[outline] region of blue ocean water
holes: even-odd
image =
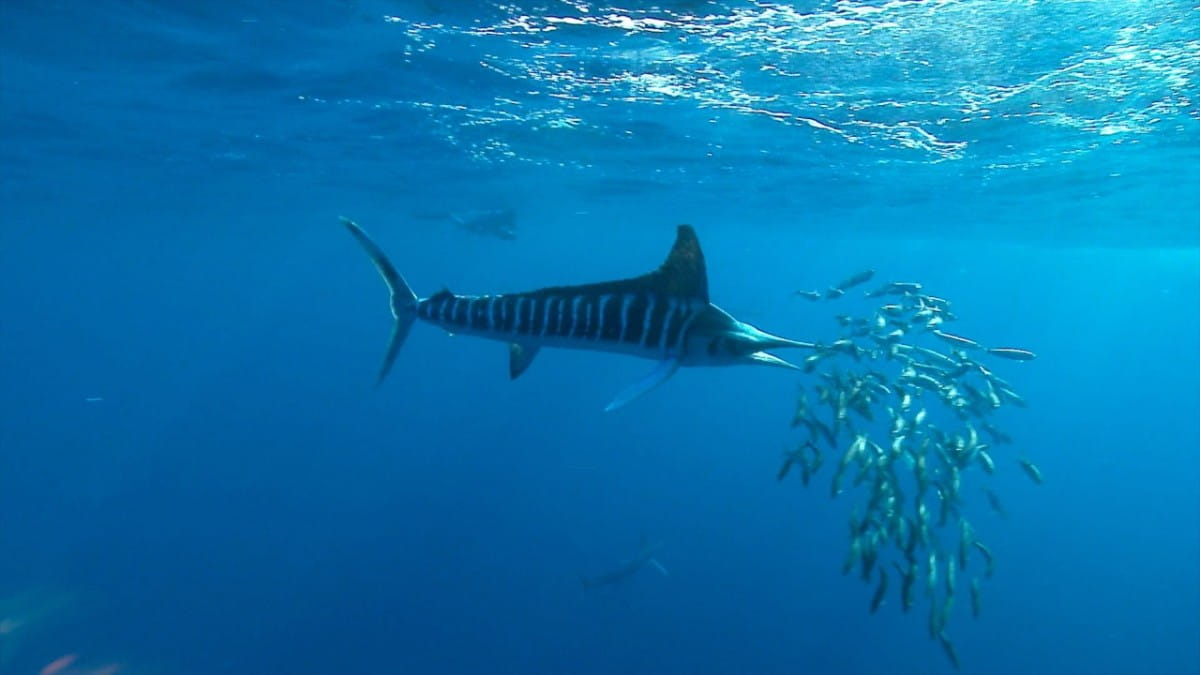
[[[995,418],[1015,440],[991,484],[1009,513],[1000,519],[976,496],[963,506],[997,558],[978,620],[960,598],[949,625],[964,673],[1200,673],[1200,12],[1189,2],[959,0],[834,2],[357,1],[162,3],[110,0],[82,3],[9,0],[0,5],[0,544],[0,673],[953,673],[921,610],[905,615],[894,597],[870,615],[872,587],[840,572],[856,493],[830,500],[826,473],[809,486],[774,479],[782,451],[795,445],[795,392],[817,376],[764,368],[687,369],[623,410],[601,412],[612,396],[653,367],[648,360],[547,349],[520,379],[508,381],[505,345],[416,326],[385,385],[371,387],[390,329],[385,289],[337,217],[353,217],[377,238],[418,292],[490,293],[635,276],[661,263],[679,222],[694,224],[704,247],[713,302],[766,330],[800,340],[834,340],[838,313],[869,315],[874,305],[856,297],[810,303],[793,295],[869,268],[952,300],[960,334],[1037,351],[1038,360],[992,364],[1030,403]],[[602,589],[578,583],[632,558],[644,537],[662,541],[663,575],[649,569]],[[515,241],[461,228],[461,213],[500,209],[515,213]],[[1035,486],[1015,468],[1015,455],[1035,459],[1046,481]]]

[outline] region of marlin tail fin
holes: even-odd
[[[365,250],[389,288],[391,309],[395,322],[391,339],[377,378],[377,386],[385,379],[416,317],[418,298],[400,274],[395,269],[382,250],[366,233],[360,226],[348,219],[342,217],[341,221]]]

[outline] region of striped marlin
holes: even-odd
[[[679,225],[675,243],[664,263],[655,271],[634,278],[581,285],[550,287],[528,292],[475,296],[459,295],[446,290],[419,299],[380,248],[355,222],[342,218],[343,224],[366,251],[389,288],[391,310],[396,323],[376,383],[384,381],[414,321],[420,318],[456,334],[466,334],[507,342],[510,346],[510,378],[521,376],[543,346],[614,352],[652,359],[660,363],[652,372],[620,393],[605,410],[617,409],[669,379],[682,366],[707,366],[757,364],[799,369],[764,350],[780,347],[815,348],[814,344],[774,336],[736,319],[710,302],[705,264],[695,229],[688,225]]]

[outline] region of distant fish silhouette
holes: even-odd
[[[669,576],[668,571],[653,557],[664,545],[661,541],[652,542],[643,536],[641,549],[635,557],[609,572],[592,577],[581,577],[582,586],[589,588],[612,584],[628,578],[647,565],[652,566],[665,576]]]
[[[449,217],[459,228],[472,233],[484,236],[489,236],[508,241],[516,240],[516,229],[515,212],[511,209],[496,209],[494,210],[480,210],[451,213]]]
[[[39,675],[57,675],[69,668],[78,658],[76,654],[72,653],[59,657],[45,666],[39,671]]]

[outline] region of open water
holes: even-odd
[[[833,341],[837,314],[873,315],[857,287],[843,299],[807,302],[793,291],[824,288],[865,268],[953,301],[956,334],[1037,352],[1033,362],[988,362],[1030,405],[997,411],[994,422],[1015,439],[997,454],[997,475],[966,472],[963,511],[997,558],[976,620],[962,594],[947,625],[964,673],[1200,673],[1200,15],[1192,2],[980,0],[743,2],[423,1],[193,2],[7,0],[0,5],[0,662],[0,672],[63,675],[359,673],[953,673],[920,608],[904,614],[895,587],[875,615],[867,611],[875,586],[841,574],[849,518],[865,487],[830,500],[827,467],[810,486],[775,479],[782,453],[802,438],[790,426],[799,385],[813,387],[819,375],[764,368],[689,369],[619,412],[602,412],[610,397],[653,367],[649,361],[583,351],[545,350],[522,378],[509,382],[505,345],[416,325],[385,385],[371,387],[391,327],[384,287],[337,217],[353,217],[373,234],[417,292],[496,293],[635,276],[659,265],[680,222],[695,225],[705,252],[713,301],[740,319],[797,340]],[[579,583],[635,556],[643,537],[662,542],[661,565],[599,589]],[[461,226],[482,209],[513,213],[513,241]],[[1035,486],[1016,465],[1018,455],[1036,461],[1046,481]],[[985,482],[1005,501],[1002,519],[978,495]]]

